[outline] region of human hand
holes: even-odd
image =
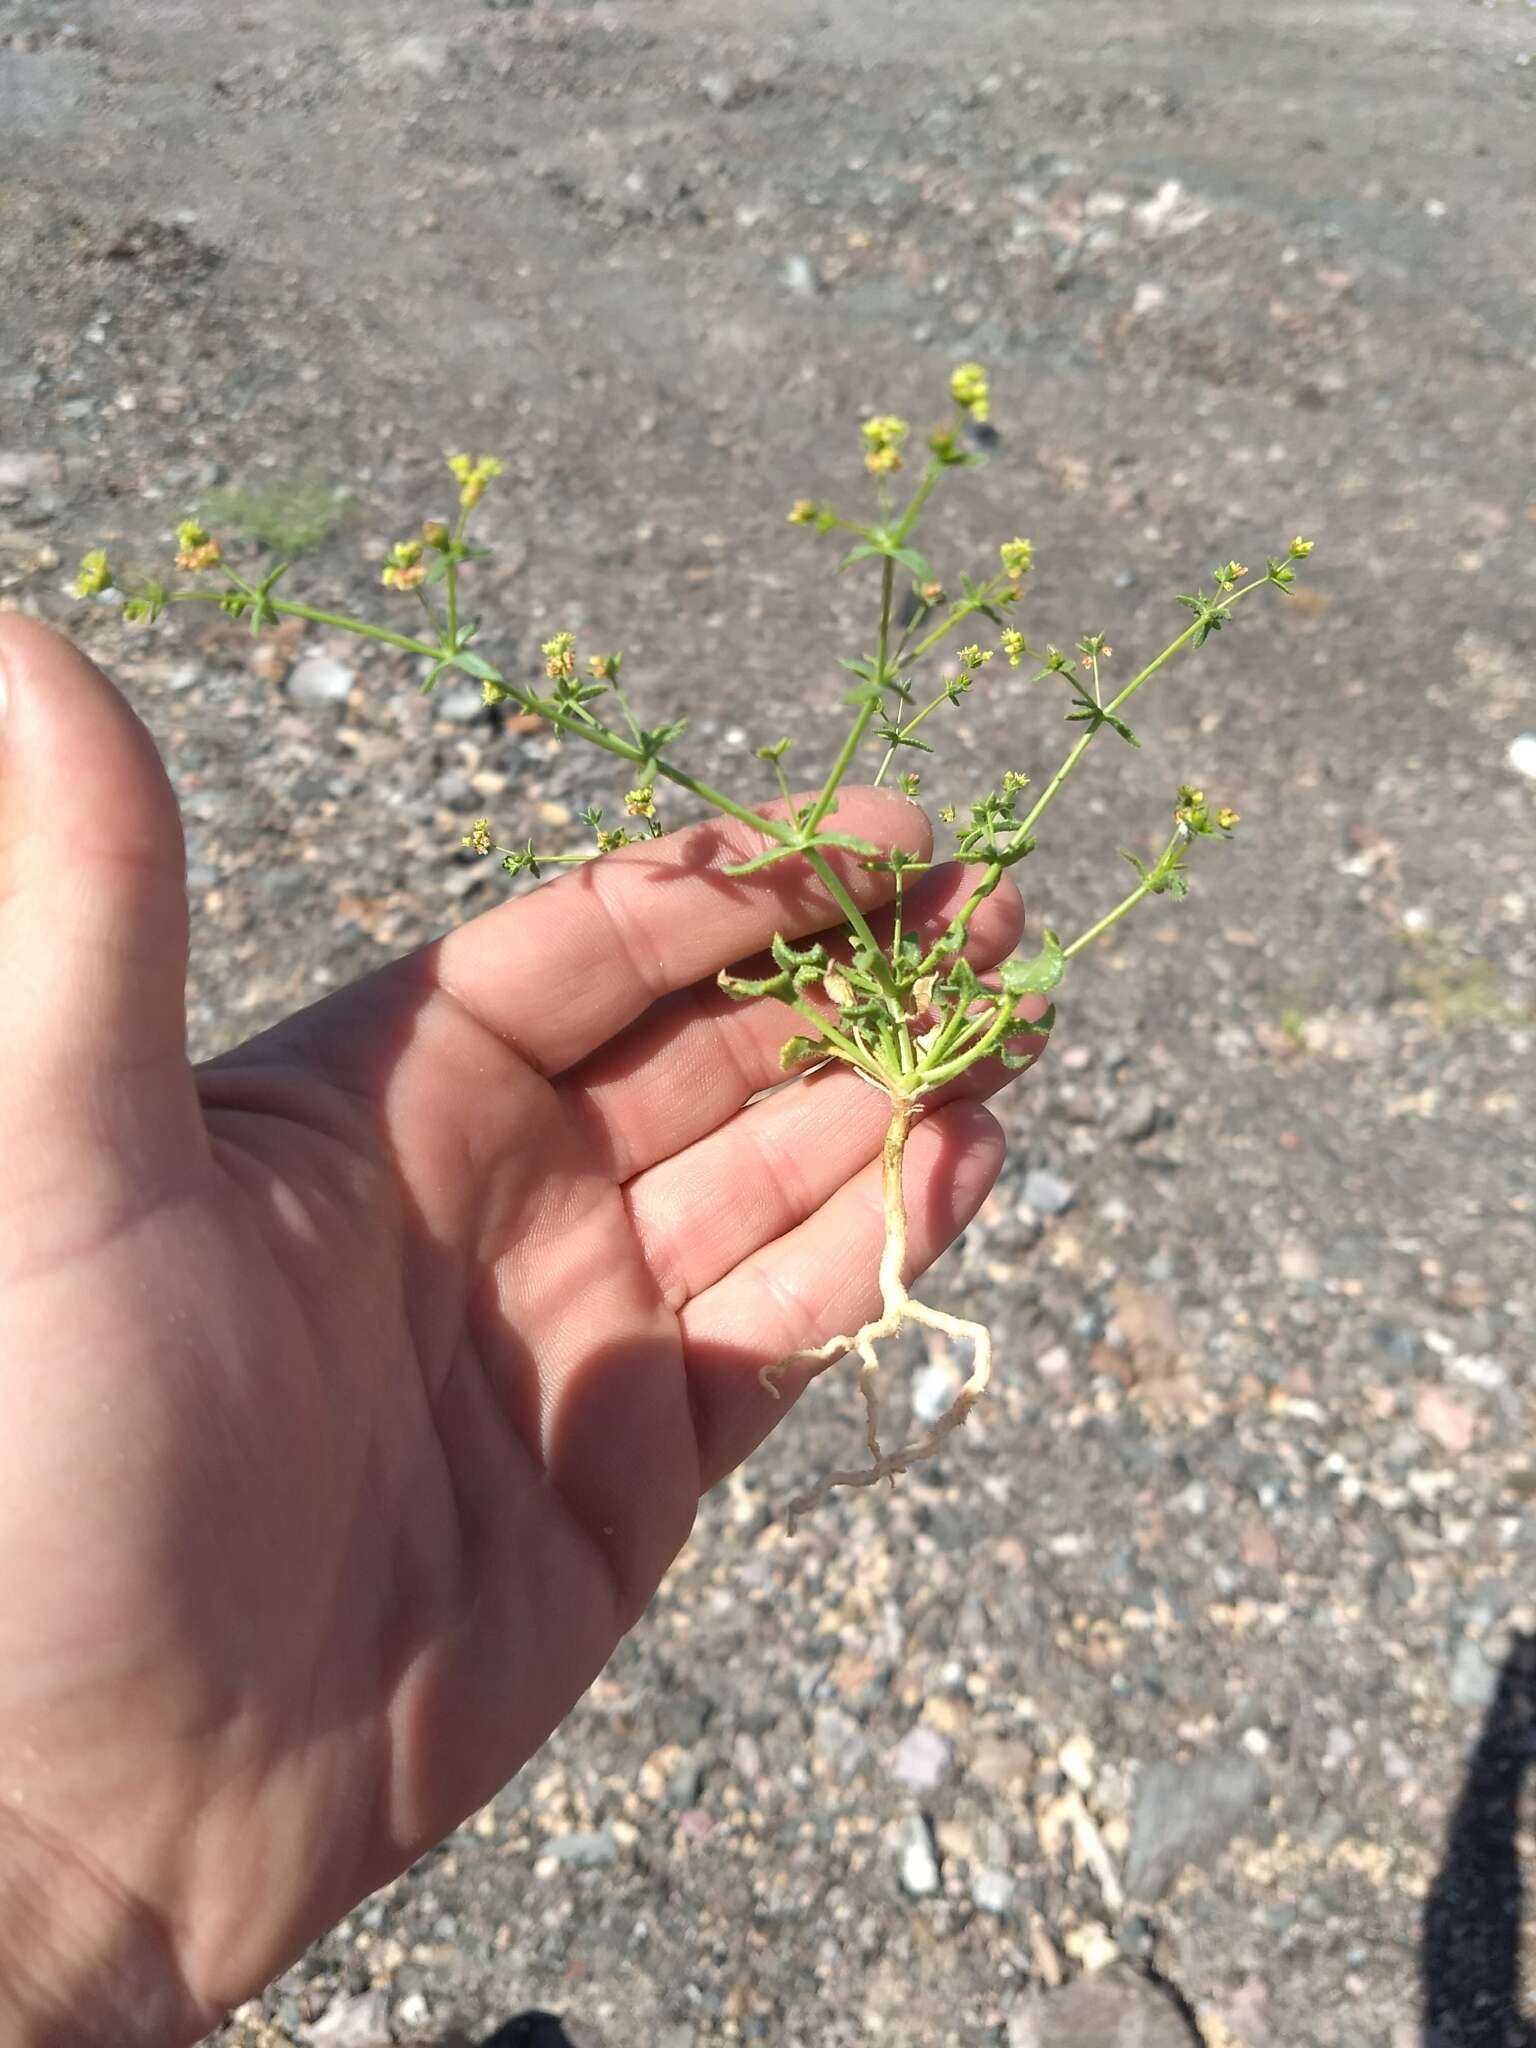
[[[497,1790],[569,1710],[639,1614],[689,1530],[697,1501],[778,1422],[804,1375],[773,1400],[757,1370],[870,1314],[883,1229],[878,1160],[888,1105],[851,1073],[828,1073],[751,1101],[777,1078],[784,1013],[722,997],[713,974],[768,942],[837,922],[817,882],[782,865],[741,881],[720,872],[750,849],[747,829],[713,822],[616,854],[500,908],[194,1072],[185,1059],[186,902],[177,807],[150,740],[103,676],[57,635],[13,615],[0,625],[0,1102],[0,2032],[8,2043],[187,2042]],[[906,1162],[914,1266],[929,1263],[977,1209],[1001,1164],[1002,1134],[977,1099],[1005,1076],[977,1067],[917,1127]],[[848,791],[839,826],[926,855],[927,823],[904,798]],[[1023,912],[1007,881],[976,915],[970,957],[993,964],[1017,942]],[[908,899],[937,931],[965,892],[958,871],[936,869]],[[848,861],[839,872],[867,909],[889,885]]]

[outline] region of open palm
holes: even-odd
[[[747,828],[706,825],[618,854],[500,909],[195,1072],[184,1056],[186,909],[177,810],[151,743],[111,687],[67,642],[15,617],[0,621],[9,703],[0,728],[0,1905],[26,1897],[35,1938],[17,1963],[0,1931],[0,2015],[25,2007],[36,2040],[187,2040],[505,1782],[570,1707],[641,1612],[689,1529],[699,1495],[752,1449],[785,1409],[759,1386],[757,1368],[860,1322],[874,1304],[884,1103],[853,1075],[824,1075],[771,1094],[786,1013],[721,997],[712,977],[767,942],[832,922],[820,885],[783,865],[746,881],[720,873],[747,850]],[[1002,1158],[998,1127],[973,1098],[928,1115],[907,1155],[914,1262],[929,1261],[977,1208]],[[906,800],[866,790],[845,797],[840,827],[924,853],[927,825]],[[1018,897],[1002,889],[977,918],[971,957],[995,962],[1019,936]],[[936,870],[918,895],[936,926],[962,894],[959,876]],[[843,878],[872,907],[885,882],[850,865]],[[972,1098],[1002,1078],[980,1068],[966,1078]]]

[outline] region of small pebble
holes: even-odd
[[[1011,1910],[1016,1890],[1015,1879],[1005,1871],[984,1867],[973,1876],[971,1888],[973,1902],[979,1911],[1001,1917]]]
[[[292,669],[287,682],[287,693],[294,701],[313,707],[344,704],[355,686],[357,674],[350,666],[328,655],[314,653],[304,656]]]
[[[891,1761],[892,1775],[909,1791],[920,1796],[930,1794],[938,1788],[949,1771],[953,1758],[953,1748],[949,1741],[934,1729],[920,1723],[907,1731],[898,1744]]]
[[[1107,1135],[1118,1142],[1137,1143],[1149,1137],[1156,1131],[1159,1121],[1159,1104],[1151,1087],[1135,1087],[1121,1096],[1107,1123]]]
[[[939,1890],[940,1874],[929,1824],[922,1815],[913,1815],[903,1833],[900,1860],[900,1879],[903,1889],[913,1897],[929,1897]]]
[[[1070,1184],[1052,1172],[1042,1169],[1032,1169],[1026,1174],[1022,1191],[1022,1198],[1027,1207],[1044,1216],[1055,1216],[1065,1213],[1071,1206],[1075,1198],[1075,1190]]]
[[[541,1846],[541,1857],[579,1868],[594,1868],[612,1863],[617,1856],[618,1846],[613,1834],[607,1830],[579,1832],[549,1839]]]
[[[1469,1710],[1484,1711],[1492,1705],[1497,1693],[1499,1676],[1497,1667],[1489,1660],[1480,1644],[1464,1635],[1458,1641],[1451,1659],[1449,1686],[1451,1700],[1458,1707]]]
[[[793,254],[785,261],[781,274],[783,284],[788,291],[798,296],[815,297],[821,289],[821,280],[812,259],[803,254]]]
[[[371,1991],[333,2001],[319,2019],[299,2030],[301,2040],[318,2048],[385,2048],[391,2039],[387,1994],[382,1990]]]
[[[954,1398],[955,1384],[953,1374],[941,1364],[930,1362],[918,1369],[912,1381],[911,1396],[912,1411],[918,1421],[930,1425],[946,1412]]]
[[[431,701],[434,718],[458,725],[470,725],[480,720],[486,710],[483,690],[478,683],[458,682],[443,690],[434,690]]]

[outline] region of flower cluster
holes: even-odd
[[[405,539],[393,544],[387,564],[382,571],[381,580],[385,586],[403,591],[419,587],[424,580],[427,572],[423,557],[423,543],[414,539]]]
[[[448,467],[460,486],[460,505],[466,512],[478,504],[490,482],[504,473],[504,464],[494,455],[471,456],[466,453],[450,453],[447,458]]]
[[[542,644],[541,651],[545,659],[545,673],[551,681],[569,681],[575,678],[575,661],[574,657],[575,635],[568,631],[560,631]]]
[[[901,446],[909,432],[909,422],[894,415],[876,415],[864,420],[861,430],[866,446],[865,466],[873,475],[890,475],[902,467]]]
[[[999,551],[1005,574],[1015,582],[1022,580],[1032,569],[1034,552],[1032,541],[1022,538],[1015,538],[1002,544]]]
[[[179,523],[176,529],[178,549],[175,559],[176,567],[186,571],[197,572],[215,567],[223,560],[221,544],[211,536],[195,518],[188,518]]]
[[[973,361],[957,366],[952,373],[950,381],[951,394],[957,404],[978,424],[987,422],[990,417],[990,390],[988,374],[983,366]]]
[[[1174,809],[1175,824],[1187,835],[1206,837],[1218,835],[1228,836],[1240,820],[1240,814],[1230,807],[1222,806],[1212,809],[1208,803],[1204,791],[1184,784],[1178,791]]]

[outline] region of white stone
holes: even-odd
[[[296,701],[311,706],[338,705],[346,702],[356,684],[356,672],[346,664],[328,655],[312,653],[305,655],[295,666],[288,677],[287,688],[289,696]]]
[[[940,1874],[929,1825],[921,1815],[914,1815],[907,1825],[902,1838],[900,1878],[903,1887],[912,1897],[928,1897],[939,1890]]]

